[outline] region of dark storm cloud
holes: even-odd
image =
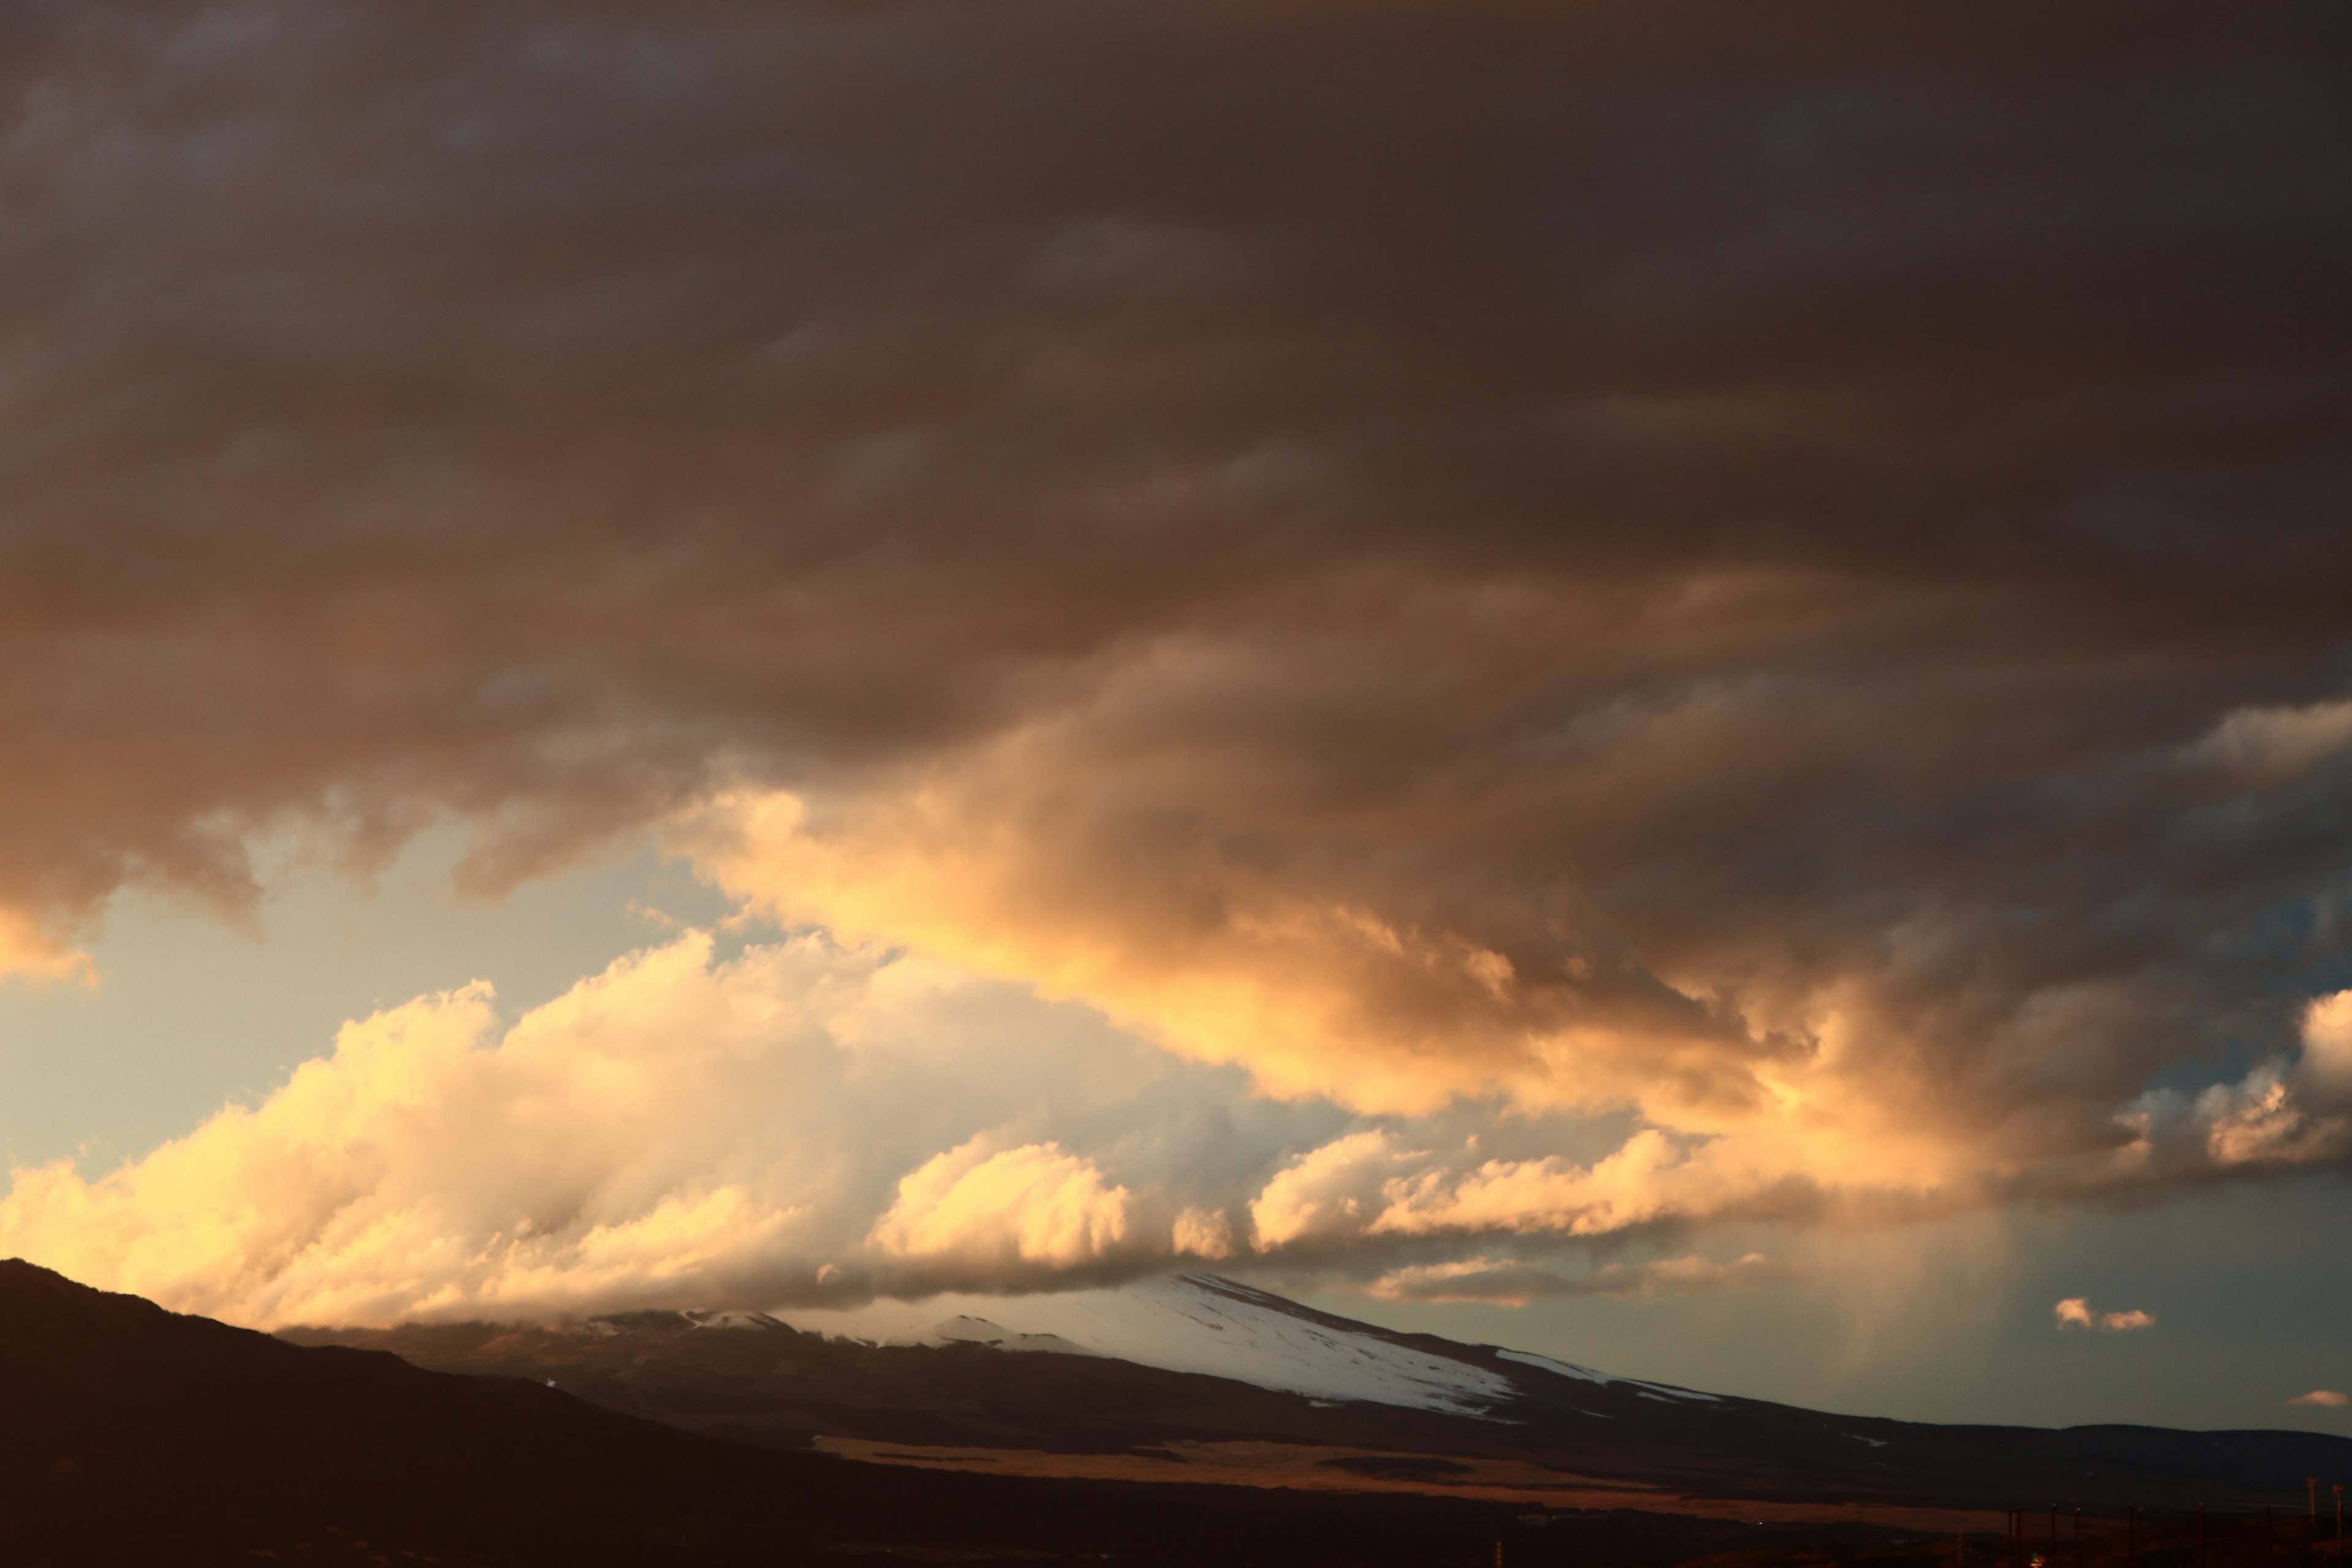
[[[2348,763],[2326,716],[2352,682],[2352,54],[2334,6],[1336,4],[9,7],[0,234],[0,698],[9,726],[0,893],[59,930],[131,878],[249,898],[251,833],[315,823],[364,861],[441,811],[481,826],[473,879],[496,888],[738,782],[798,791],[834,880],[791,909],[1069,991],[1302,1093],[1362,1074],[1373,1108],[1465,1093],[1642,1103],[1717,1131],[1792,1092],[1882,1152],[1927,1126],[2012,1173],[2107,1154],[2150,1073],[2293,1048],[2303,999],[2343,984]],[[1187,1023],[1195,982],[1274,1026]],[[985,842],[980,872],[939,847]]]

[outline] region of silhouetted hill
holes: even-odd
[[[509,1565],[873,1563],[878,1559],[971,1564],[1108,1558],[1139,1568],[1301,1567],[1479,1568],[1498,1541],[1539,1543],[1518,1562],[1659,1563],[1797,1541],[1892,1542],[1895,1532],[1851,1527],[1771,1531],[1731,1521],[1619,1513],[1582,1516],[1572,1537],[1520,1524],[1515,1507],[1412,1496],[1309,1495],[1244,1488],[1045,1481],[935,1473],[748,1447],[621,1415],[529,1380],[440,1374],[370,1350],[302,1346],[77,1285],[47,1270],[16,1261],[0,1263],[0,1556],[11,1567],[282,1563]]]

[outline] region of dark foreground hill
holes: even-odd
[[[1622,1511],[1567,1514],[1547,1530],[1517,1507],[1458,1499],[1045,1480],[926,1471],[743,1446],[616,1414],[529,1380],[437,1374],[379,1352],[290,1343],[80,1286],[46,1269],[0,1262],[0,1561],[13,1567],[281,1563],[502,1565],[935,1563],[1113,1562],[1139,1568],[1478,1568],[1503,1544],[1510,1568],[1666,1564],[1711,1554],[1900,1550],[1902,1532],[1850,1525],[1775,1525]]]

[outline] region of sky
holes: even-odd
[[[1435,0],[579,5],[105,4],[0,4],[0,1249],[176,1307],[267,1327],[1054,1289],[1195,1267],[1239,1273],[1344,1311],[1700,1386],[1892,1415],[2352,1428],[2350,1389],[2352,1062],[2352,27],[2338,6]]]

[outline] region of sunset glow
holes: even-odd
[[[1917,1415],[2347,1426],[2352,1247],[2352,175],[2342,24],[2316,5],[1858,5],[1079,2],[385,7],[35,5],[10,26],[0,359],[0,1117],[12,1163],[0,1254],[249,1327],[528,1321],[652,1307],[850,1311],[936,1294],[1087,1289],[1208,1265],[1393,1324],[1645,1367],[1647,1376]]]

